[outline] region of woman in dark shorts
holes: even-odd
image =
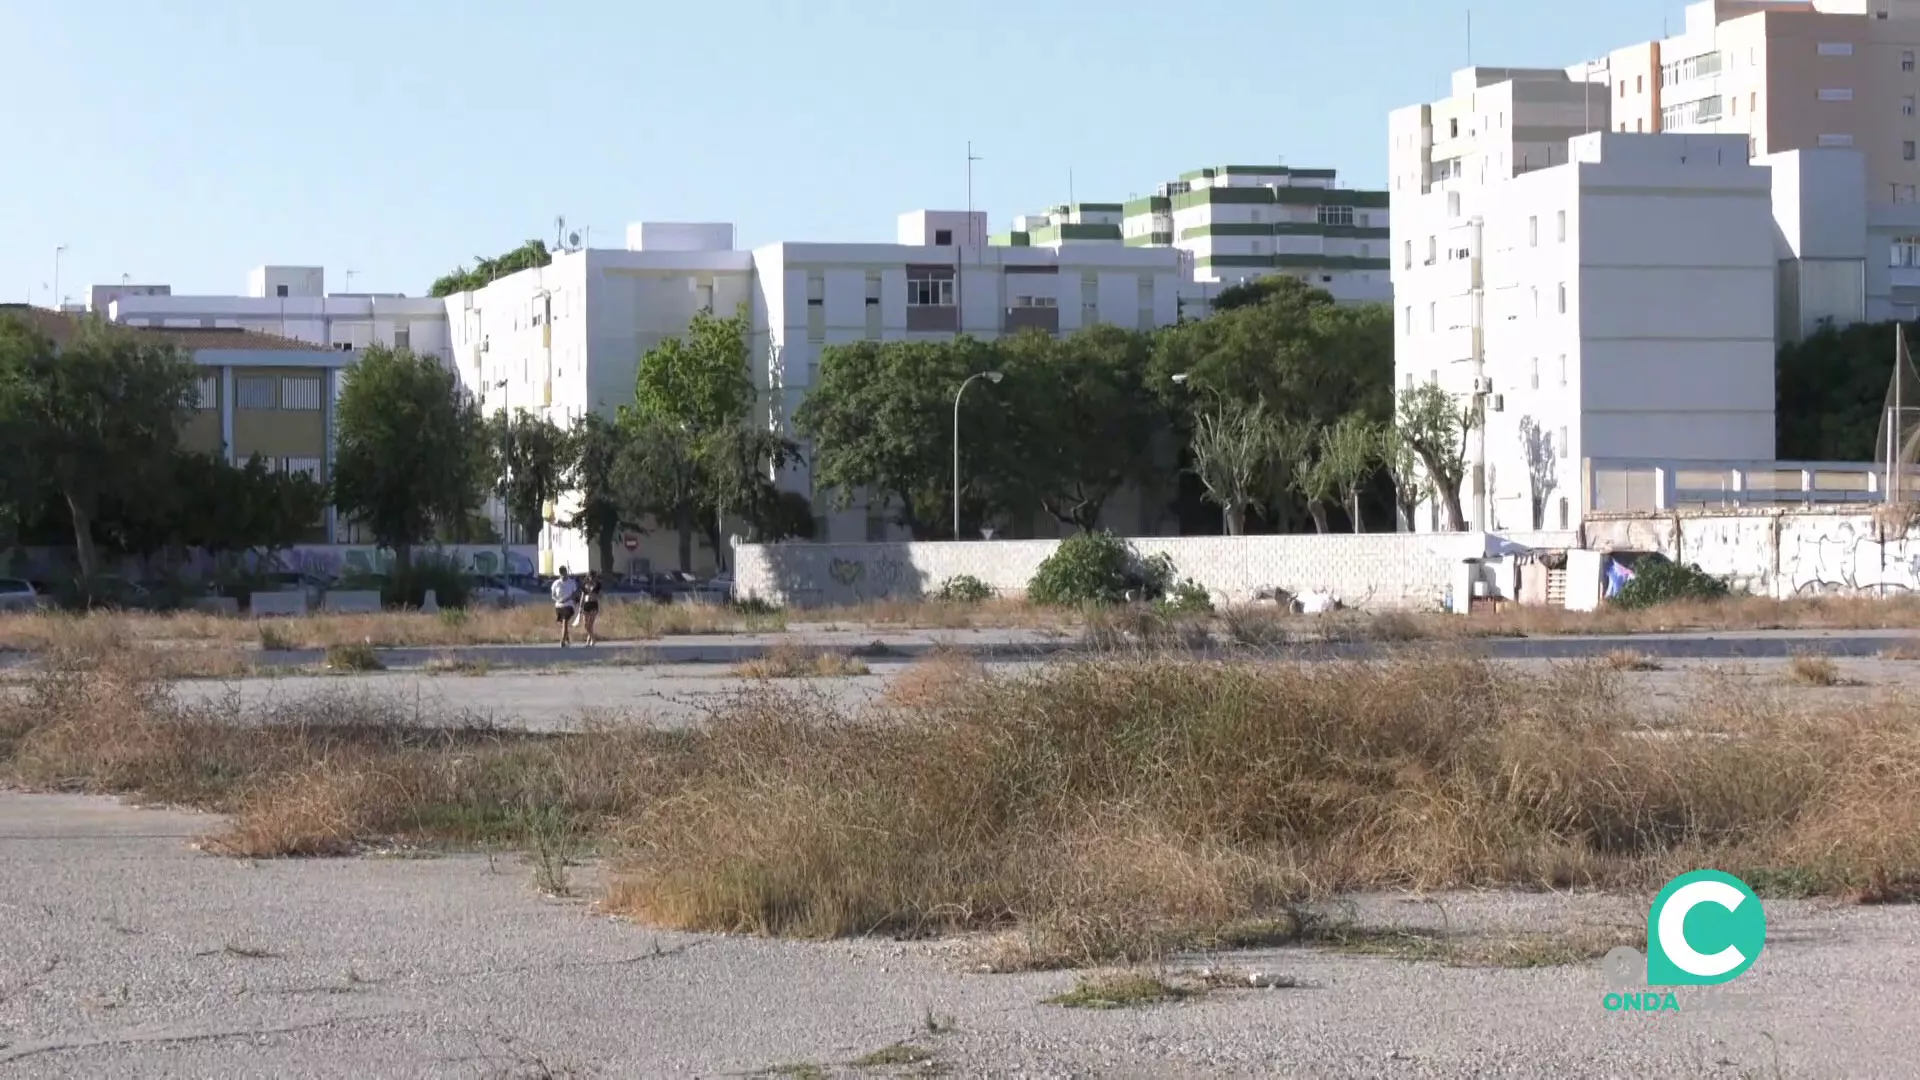
[[[596,627],[603,587],[598,571],[589,571],[582,584],[580,594],[580,612],[587,645],[597,644]]]

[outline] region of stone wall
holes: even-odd
[[[1586,546],[1592,549],[1658,551],[1675,560],[1698,564],[1703,571],[1728,579],[1735,588],[1778,598],[1806,595],[1903,593],[1920,590],[1920,519],[1907,514],[1861,507],[1844,510],[1772,509],[1689,511],[1590,519],[1585,524]]]
[[[1214,593],[1217,602],[1242,602],[1263,588],[1277,587],[1295,593],[1324,589],[1351,606],[1435,608],[1441,604],[1462,561],[1488,554],[1489,536],[1481,533],[1351,534],[1226,537],[1135,538],[1130,541],[1143,554],[1167,553],[1182,578],[1193,578]],[[741,545],[735,549],[735,594],[793,606],[852,604],[882,599],[913,598],[935,593],[948,578],[970,574],[1005,596],[1021,595],[1042,561],[1057,547],[1057,540]]]

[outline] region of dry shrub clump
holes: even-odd
[[[236,700],[207,706],[185,706],[171,697],[167,669],[137,649],[50,668],[34,675],[18,696],[0,699],[0,778],[32,789],[124,794],[149,802],[190,806],[232,815],[231,823],[208,842],[215,851],[257,857],[343,854],[371,842],[521,843],[543,816],[559,815],[584,830],[602,830],[651,795],[655,764],[669,772],[678,756],[675,736],[612,728],[564,737],[531,735],[495,729],[463,717],[422,716],[402,701],[343,691],[243,712]]]
[[[1893,891],[1920,875],[1920,710],[1891,700],[1874,712],[1808,716],[1757,697],[1720,696],[1687,713],[1687,728],[1656,729],[1622,694],[1619,674],[1603,664],[1569,666],[1542,680],[1474,660],[1430,657],[1376,662],[1257,666],[1154,659],[1072,665],[1020,680],[961,679],[877,715],[845,716],[807,699],[761,695],[744,699],[687,748],[692,758],[673,796],[646,804],[625,833],[632,852],[611,887],[610,906],[649,921],[681,928],[810,936],[1018,928],[1024,963],[1142,960],[1286,910],[1295,901],[1361,888],[1644,886],[1689,865],[1716,865],[1766,881],[1783,873],[1829,890]]]

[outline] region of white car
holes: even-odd
[[[0,578],[0,611],[32,611],[39,610],[45,605],[45,601],[30,582],[22,579]]]
[[[515,607],[544,602],[548,599],[545,594],[537,593],[512,584],[497,575],[474,576],[469,593],[470,601],[476,604],[497,607]]]

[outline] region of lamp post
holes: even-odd
[[[977,379],[984,377],[991,383],[998,384],[1003,377],[999,371],[988,371],[974,374],[963,380],[955,394],[953,418],[953,463],[954,473],[953,512],[954,540],[960,540],[961,516],[960,430],[959,423],[961,399],[968,385]]]
[[[63,310],[63,305],[60,294],[61,272],[61,264],[64,253],[68,248],[68,244],[61,244],[56,247],[54,254],[53,283],[52,283],[50,299],[52,307],[56,310]]]

